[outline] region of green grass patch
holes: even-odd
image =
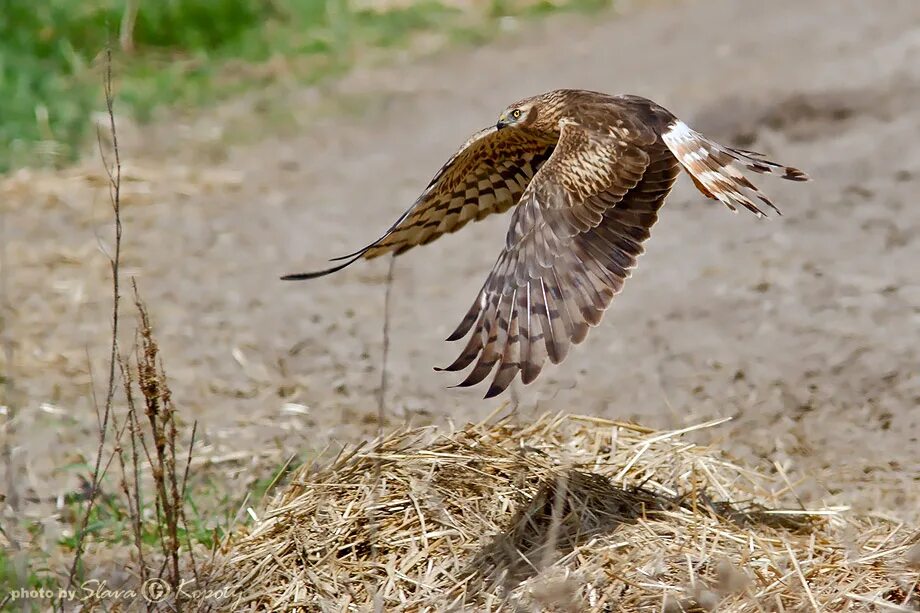
[[[390,49],[408,45],[414,32],[443,31],[452,40],[476,40],[469,32],[479,29],[488,36],[499,18],[510,16],[530,17],[560,10],[596,10],[607,6],[611,0],[524,0],[494,0],[467,12],[430,0],[421,0],[403,8],[353,9],[347,0],[138,0],[133,27],[126,28],[131,0],[5,0],[0,15],[0,88],[5,98],[0,114],[0,172],[22,165],[63,165],[73,160],[92,129],[91,115],[102,109],[101,60],[105,46],[111,41],[115,54],[116,87],[121,111],[143,121],[161,107],[185,108],[200,106],[283,78],[308,85],[348,69],[363,48]],[[122,50],[122,34],[128,32],[133,44]]]

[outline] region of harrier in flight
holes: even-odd
[[[778,209],[736,167],[797,182],[809,179],[802,171],[769,161],[760,153],[722,146],[702,136],[661,106],[645,98],[629,95],[613,96],[584,90],[557,90],[516,102],[502,113],[497,123],[474,134],[441,168],[412,206],[378,239],[358,251],[337,259],[345,262],[322,271],[284,276],[286,280],[314,279],[340,270],[362,258],[370,259],[389,253],[398,255],[494,213],[501,213],[515,205],[504,247],[471,308],[448,340],[458,340],[473,332],[456,361],[441,370],[458,371],[474,365],[459,387],[475,385],[495,371],[486,399],[504,391],[519,373],[524,385],[536,380],[547,359],[555,365],[564,359],[572,345],[583,342],[590,327],[596,326],[634,268],[680,169],[687,172],[700,192],[735,211],[742,206],[760,217],[765,215],[755,200],[779,213]]]

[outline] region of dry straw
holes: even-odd
[[[213,579],[232,588],[232,610],[378,611],[916,611],[920,600],[917,569],[910,560],[920,538],[918,531],[882,518],[855,517],[844,509],[782,509],[790,490],[786,483],[731,462],[721,453],[686,441],[686,432],[719,425],[721,420],[674,432],[656,432],[631,424],[571,415],[548,415],[529,425],[487,421],[445,434],[433,428],[405,429],[343,452],[327,466],[302,465],[248,534],[237,535],[227,546]]]

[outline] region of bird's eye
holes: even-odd
[[[521,117],[522,113],[520,109],[514,109],[511,113],[511,117],[515,119],[519,119]]]

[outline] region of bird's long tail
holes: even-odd
[[[735,213],[739,205],[763,218],[764,212],[754,203],[754,198],[781,214],[774,204],[734,166],[734,161],[752,171],[763,174],[772,174],[791,181],[806,181],[810,178],[799,169],[769,161],[760,153],[722,146],[706,138],[675,117],[667,126],[661,138],[691,177],[698,190],[709,198],[719,200]]]

